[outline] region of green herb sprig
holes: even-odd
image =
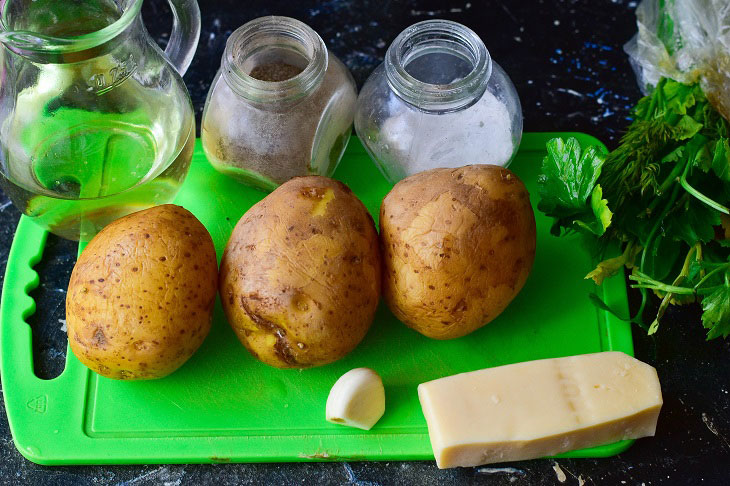
[[[601,261],[587,276],[598,284],[625,268],[631,269],[632,286],[642,291],[642,301],[638,314],[630,320],[640,323],[650,290],[662,299],[656,317],[648,328],[650,334],[656,333],[668,305],[700,301],[703,309],[702,320],[708,339],[730,335],[730,137],[730,125],[711,105],[698,84],[688,85],[663,78],[650,95],[641,99],[633,110],[634,119],[615,150],[608,153],[594,146],[582,149],[576,139],[552,139],[548,143],[539,178],[540,210],[555,219],[551,231],[555,236],[577,231],[596,237],[604,248],[611,242],[618,242],[622,250],[621,255]]]

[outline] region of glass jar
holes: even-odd
[[[220,68],[211,86],[203,114],[201,135],[203,147],[208,159],[216,169],[245,183],[266,190],[272,190],[280,184],[296,176],[313,175],[331,176],[343,154],[350,137],[357,94],[354,80],[344,64],[329,52],[320,36],[304,23],[288,17],[269,16],[254,20],[237,29],[228,39]]]
[[[401,32],[388,49],[384,61],[369,77],[359,95],[355,118],[355,128],[367,151],[389,181],[393,183],[415,173],[437,167],[456,167],[472,164],[490,164],[508,166],[516,152],[522,135],[522,116],[519,98],[512,82],[499,65],[492,60],[483,42],[472,30],[456,22],[441,20],[428,20],[413,25]]]

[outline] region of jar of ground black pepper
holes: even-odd
[[[280,184],[296,176],[313,175],[331,176],[343,154],[350,136],[357,94],[354,80],[344,64],[329,52],[320,36],[304,23],[288,17],[270,16],[254,20],[237,29],[228,39],[220,68],[209,91],[203,115],[201,134],[203,148],[210,162],[216,169],[245,183],[266,190],[272,190]]]

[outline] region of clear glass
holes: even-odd
[[[402,32],[389,47],[384,61],[369,77],[359,95],[354,123],[358,134],[369,154],[388,180],[393,183],[415,173],[437,167],[456,167],[472,164],[491,164],[507,166],[515,155],[522,136],[522,116],[519,98],[512,82],[499,65],[492,60],[483,42],[473,31],[458,23],[444,20],[430,20],[415,24]]]
[[[181,75],[187,68],[197,45],[200,26],[199,8],[194,0],[170,0],[176,17],[167,51],[163,53],[147,33],[140,15],[142,0],[76,0],[70,3],[51,0],[1,0],[0,52],[0,186],[18,208],[48,230],[68,239],[89,239],[108,223],[131,212],[172,201],[185,177],[192,157],[195,135],[193,108]]]
[[[314,175],[331,176],[339,163],[350,137],[357,94],[354,80],[345,66],[327,49],[319,35],[304,23],[291,18],[271,16],[254,20],[237,29],[228,39],[220,68],[209,91],[203,116],[201,132],[202,144],[208,159],[216,169],[246,184],[269,191],[295,176]]]

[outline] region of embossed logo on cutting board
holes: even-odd
[[[40,395],[30,399],[27,403],[28,408],[40,414],[46,413],[47,407],[47,397],[44,395]]]

